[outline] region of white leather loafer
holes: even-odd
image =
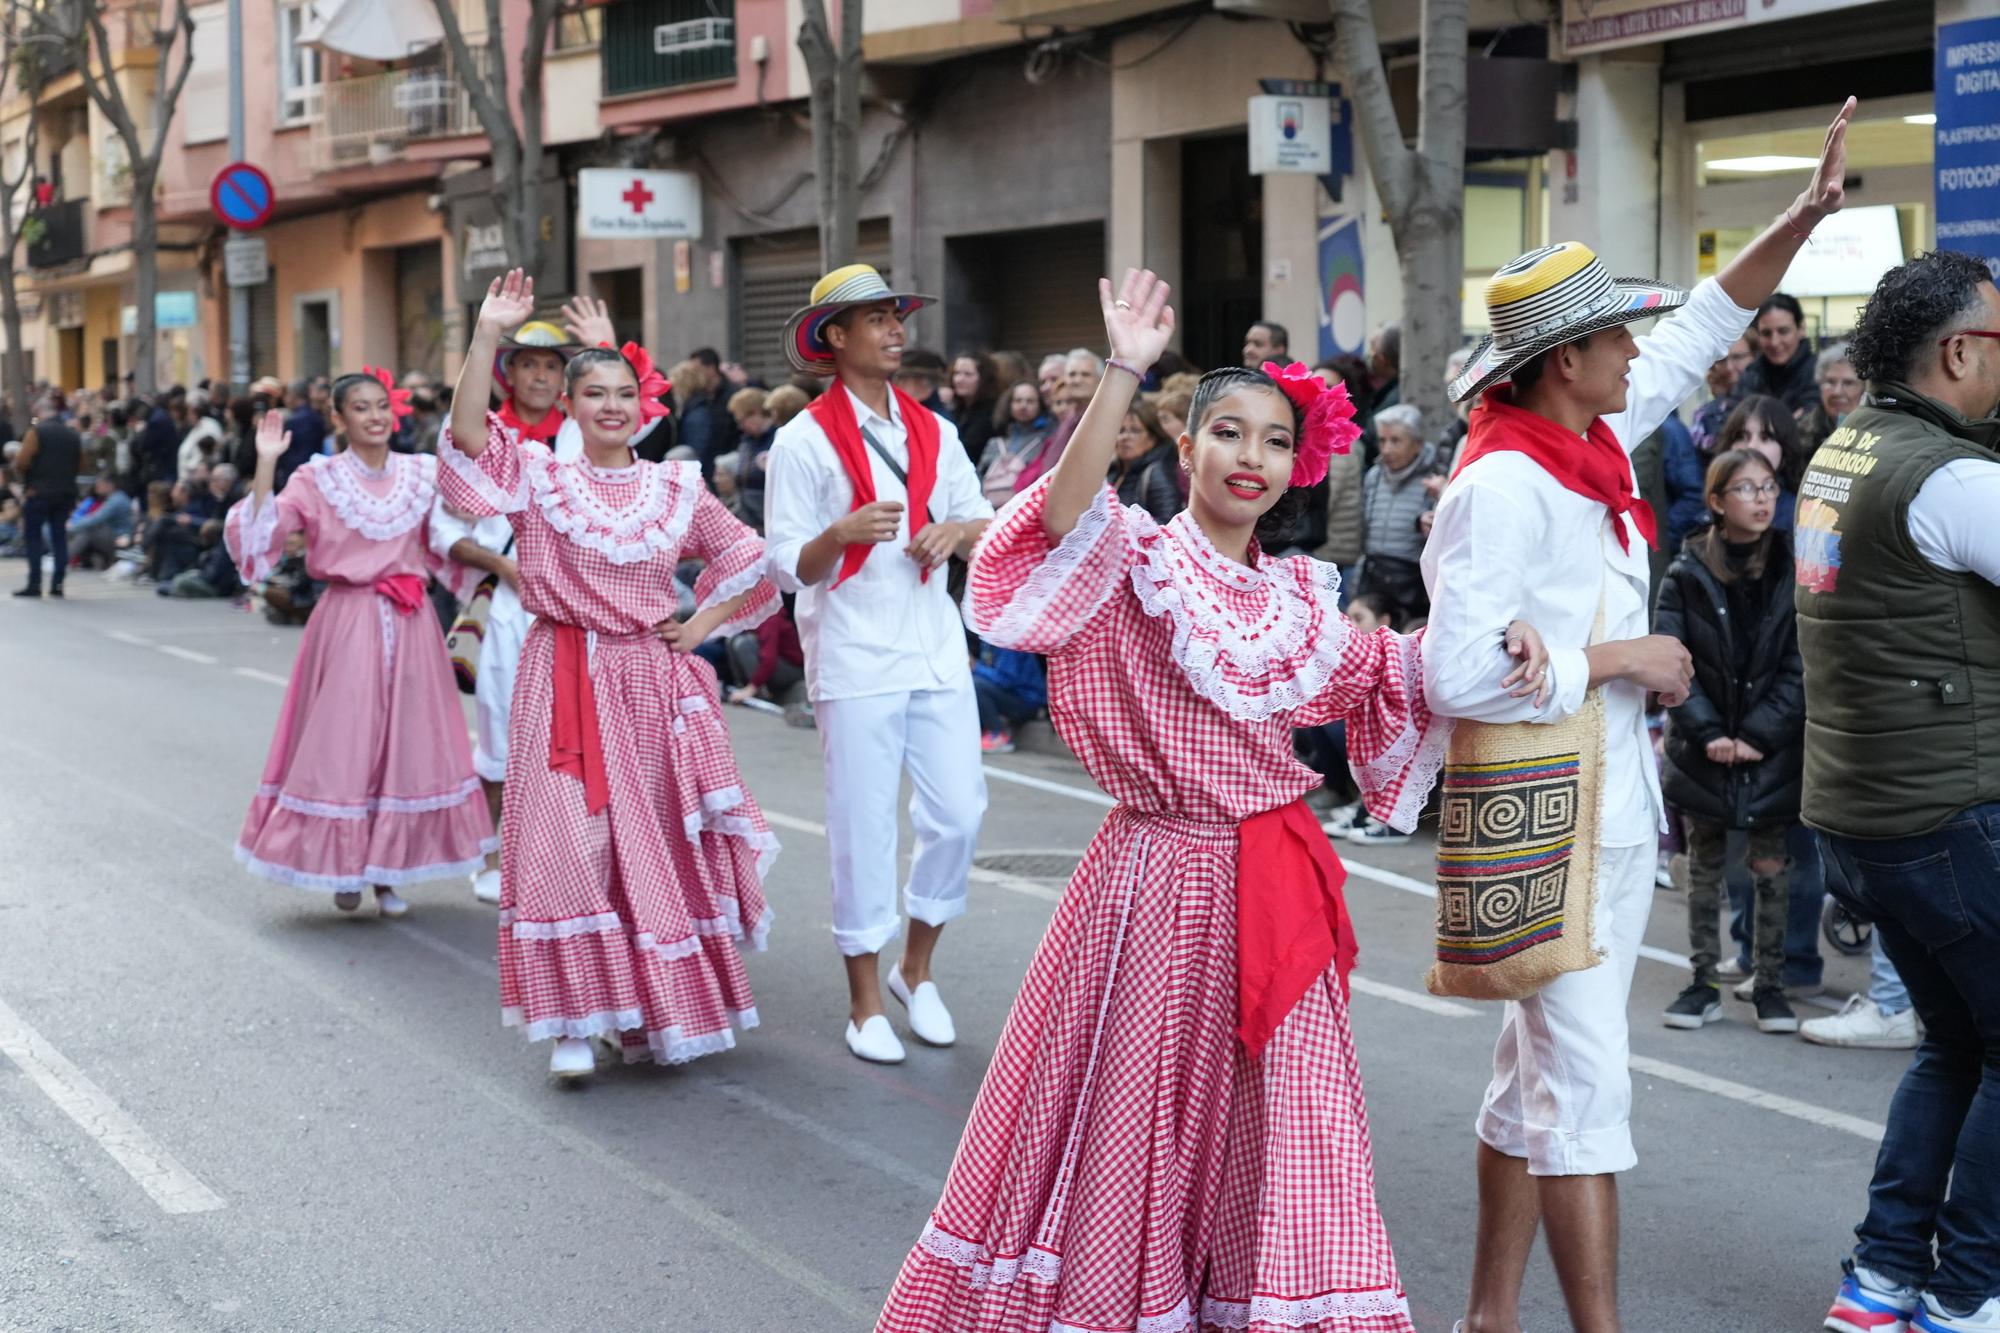
[[[473,877],[472,884],[475,897],[480,902],[490,904],[498,904],[501,896],[501,881],[500,872],[496,869],[483,869]]]
[[[846,1027],[846,1043],[851,1053],[863,1060],[876,1063],[895,1064],[903,1062],[907,1056],[905,1050],[886,1017],[878,1014],[870,1017],[859,1028],[851,1022]]]
[[[924,981],[912,991],[902,979],[899,966],[891,969],[888,979],[888,991],[906,1008],[911,1029],[920,1040],[931,1046],[950,1047],[956,1041],[955,1024],[934,982]]]
[[[576,1038],[562,1038],[557,1040],[551,1056],[549,1071],[552,1077],[563,1080],[574,1080],[584,1078],[594,1073],[596,1065],[595,1054],[589,1041]]]

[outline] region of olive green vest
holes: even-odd
[[[1797,619],[1807,702],[1803,817],[1813,827],[1856,838],[1900,837],[1930,831],[1964,808],[2000,799],[2000,589],[1975,574],[1942,572],[1922,557],[1907,532],[1908,506],[1931,474],[1954,460],[2000,461],[1991,441],[2000,435],[2000,422],[1974,423],[1901,385],[1883,384],[1831,434],[1815,455],[1800,487],[1795,536]]]

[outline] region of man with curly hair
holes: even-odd
[[[1796,557],[1798,622],[1807,693],[1804,819],[1822,832],[1838,871],[1829,884],[1856,914],[1875,921],[1879,941],[1905,982],[1926,1033],[1894,1098],[1855,1251],[1826,1327],[1835,1330],[1908,1328],[1944,1333],[2000,1329],[2000,968],[2000,887],[1994,883],[2000,840],[2000,524],[2000,295],[1983,258],[1935,251],[1889,272],[1878,285],[1849,344],[1849,360],[1869,387],[1869,398],[1834,429],[1812,460],[1800,489]]]

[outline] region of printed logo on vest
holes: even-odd
[[[1799,587],[1814,593],[1833,593],[1836,589],[1841,563],[1841,535],[1838,529],[1838,510],[1822,499],[1803,494],[1796,511],[1794,539],[1795,545],[1795,580]]]

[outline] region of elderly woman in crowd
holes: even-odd
[[[1808,459],[1848,414],[1860,405],[1863,385],[1850,360],[1846,342],[1831,345],[1819,353],[1816,363],[1816,377],[1820,402],[1799,418],[1800,451]]]
[[[1377,412],[1373,420],[1380,453],[1362,483],[1363,559],[1359,590],[1376,594],[1389,603],[1395,623],[1427,615],[1429,604],[1419,565],[1424,545],[1423,515],[1436,504],[1426,480],[1443,470],[1438,448],[1421,436],[1421,414],[1414,405],[1398,403]]]

